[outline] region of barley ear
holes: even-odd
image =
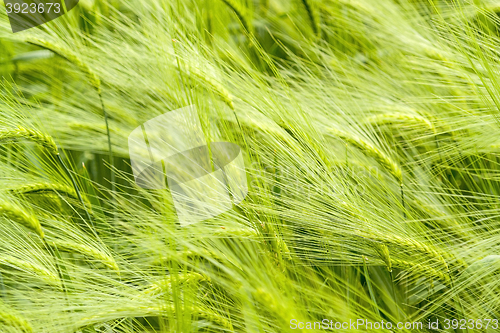
[[[431,257],[442,264],[445,269],[448,270],[448,264],[445,259],[445,258],[453,262],[457,265],[464,267],[469,266],[464,261],[456,257],[430,245],[425,244],[412,238],[406,237],[401,237],[396,235],[392,235],[388,233],[384,234],[376,233],[372,231],[368,231],[366,234],[356,230],[355,234],[361,237],[372,241],[395,245],[402,249],[411,250],[425,254]]]
[[[71,242],[59,240],[54,240],[52,239],[47,242],[51,245],[62,251],[77,253],[81,254],[88,257],[93,258],[99,261],[106,266],[114,270],[119,271],[119,267],[113,258],[109,255],[99,250],[92,247],[74,242]]]
[[[213,230],[210,236],[216,236],[224,238],[254,238],[259,235],[259,233],[253,229],[247,228],[238,228],[224,227],[224,228]]]
[[[116,307],[116,309],[110,309],[94,315],[80,319],[75,326],[81,328],[109,321],[111,316],[115,319],[123,318],[124,314],[132,312],[136,313],[136,317],[159,317],[164,316],[167,311],[178,311],[174,305],[151,306],[145,305],[140,305],[132,307],[128,306],[122,307]],[[220,314],[212,310],[205,306],[201,307],[195,306],[181,308],[182,313],[187,313],[204,318],[225,328],[225,331],[234,332],[231,322]]]
[[[160,293],[163,291],[167,291],[171,289],[172,285],[171,277],[169,275],[168,277],[158,280],[154,282],[144,290],[145,293],[152,295]],[[195,272],[190,272],[192,273],[181,274],[177,277],[178,283],[183,284],[193,283],[197,283],[205,281],[210,281],[210,278]]]
[[[34,215],[30,214],[18,207],[8,202],[0,202],[0,214],[4,215],[7,218],[17,222],[21,224],[34,232],[44,240],[44,233],[41,225],[38,219]]]
[[[59,277],[55,274],[43,267],[8,255],[0,256],[0,265],[10,267],[21,271],[28,272],[38,277],[50,285],[61,287],[61,281]]]
[[[51,51],[77,66],[80,70],[86,74],[92,86],[96,89],[100,102],[105,122],[109,154],[109,161],[111,166],[114,166],[114,162],[110,132],[109,125],[108,114],[105,107],[103,98],[102,96],[101,81],[95,72],[91,70],[87,64],[86,64],[70,50],[53,42],[31,36],[27,36],[25,39],[26,42],[46,49]],[[115,186],[115,176],[113,168],[111,168],[111,179],[112,189],[114,192]]]
[[[234,11],[244,28],[249,32],[253,31],[252,30],[252,25],[251,21],[250,16],[247,9],[238,2],[238,0],[222,0],[222,2],[223,2]]]
[[[390,256],[388,248],[385,244],[379,243],[372,243],[373,247],[379,256],[381,260],[385,263],[387,268],[389,272],[392,272],[392,265]]]
[[[302,3],[307,12],[309,20],[311,24],[311,27],[315,35],[315,36],[319,36],[321,32],[320,20],[318,11],[314,3],[314,0],[301,0]]]
[[[193,78],[203,82],[211,90],[221,98],[224,103],[234,110],[233,96],[229,92],[223,85],[214,78],[209,75],[193,65],[183,63],[180,69],[175,61],[174,66],[176,67],[184,73]]]
[[[14,313],[13,311],[6,306],[2,304],[0,307],[0,326],[16,328],[22,332],[27,333],[32,333],[33,329],[29,322],[25,319],[19,315]]]
[[[52,153],[57,156],[58,152],[57,146],[54,141],[50,136],[44,134],[38,130],[26,128],[19,125],[16,129],[4,129],[0,130],[0,141],[7,141],[23,139],[29,140],[43,147]]]
[[[398,164],[373,145],[361,138],[336,129],[329,129],[329,132],[335,136],[340,138],[349,143],[353,145],[362,151],[367,155],[372,157],[388,171],[392,174],[399,184],[402,184],[402,172]]]
[[[398,112],[396,113],[381,114],[369,117],[365,122],[369,124],[385,124],[398,122],[405,123],[411,123],[420,124],[429,129],[432,133],[436,134],[436,129],[434,125],[427,119],[423,117],[416,115],[401,113]]]
[[[87,75],[91,83],[97,90],[100,95],[101,91],[101,82],[97,75],[77,56],[70,50],[54,42],[46,40],[32,36],[28,36],[25,38],[25,42],[48,50],[67,60],[75,65],[83,72]]]
[[[81,203],[89,221],[91,230],[98,239],[99,239],[99,237],[96,230],[91,216],[89,212],[86,207],[85,202],[82,196],[81,195],[75,180],[72,174],[68,168],[65,164],[60,155],[58,153],[57,158],[59,162],[65,170],[68,175],[69,176],[74,188],[78,198],[80,202]]]
[[[448,285],[450,284],[450,279],[448,273],[444,273],[440,271],[426,265],[415,263],[397,259],[392,259],[392,263],[394,267],[396,267],[410,271],[420,275],[425,276],[432,277],[444,282]]]
[[[74,189],[74,188],[62,184],[42,183],[37,183],[33,184],[29,184],[11,190],[14,194],[19,195],[33,194],[54,193],[67,196],[67,197],[72,198],[76,200],[79,200],[78,196]],[[85,203],[86,207],[91,207],[90,201],[84,196],[81,197]]]

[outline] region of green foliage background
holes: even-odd
[[[38,28],[12,35],[4,9],[0,10],[0,143],[0,332],[292,332],[290,319],[306,322],[328,320],[420,321],[452,319],[497,319],[500,311],[500,251],[499,79],[500,67],[499,2],[491,0],[196,0],[102,1],[82,0],[72,12]],[[207,141],[230,141],[243,148],[250,192],[243,202],[226,213],[188,228],[178,226],[169,191],[138,189],[131,174],[127,138],[133,129],[157,115],[192,104],[197,106]],[[484,328],[441,330],[494,332],[494,328]]]

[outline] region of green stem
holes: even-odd
[[[372,305],[379,318],[381,318],[380,312],[379,311],[379,307],[376,300],[375,296],[370,280],[368,269],[366,264],[366,260],[364,256],[362,256],[363,260],[363,264],[365,279],[367,283],[368,290],[370,295],[370,297],[373,303]]]
[[[400,186],[401,192],[401,199],[402,207],[403,217],[406,221],[406,217],[405,204],[404,189],[404,186],[402,182],[401,182]]]
[[[458,300],[458,303],[457,300],[456,302],[454,296],[452,299],[454,303],[457,303],[460,312],[459,316],[460,321],[462,319],[468,320],[467,319],[464,312],[463,305],[460,298],[459,294],[457,292],[456,296]],[[452,290],[455,289],[454,280],[450,271],[448,267],[448,275],[450,279],[450,285]],[[468,327],[466,325],[466,332],[468,333],[469,331]]]
[[[45,238],[43,239],[42,239],[45,246],[53,258],[55,263],[58,274],[59,277],[61,281],[61,285],[66,296],[69,305],[69,300],[67,297],[67,292],[68,294],[67,288],[65,284],[65,280],[69,280],[70,278],[67,271],[65,267],[60,265],[59,261],[61,258],[60,254],[55,246],[55,252],[52,248],[48,243]]]
[[[399,308],[396,296],[394,281],[394,279],[392,269],[388,272],[390,273],[392,294],[393,299],[396,311],[396,317],[399,323],[400,319],[399,312]]]
[[[112,149],[112,145],[109,126],[108,117],[104,104],[101,91],[99,90],[98,89],[98,93],[102,109],[104,116],[106,129],[108,145],[109,155],[109,162],[111,167],[110,172],[111,170],[111,181],[112,191],[114,194],[115,190],[115,175],[113,167],[114,167],[114,158]]]
[[[91,225],[91,229],[95,236],[99,239],[96,229],[90,214],[88,211],[83,199],[81,195],[75,180],[70,171],[65,164],[62,159],[60,154],[57,154],[57,156],[58,160],[70,178],[78,198],[84,210]]]
[[[6,298],[6,290],[3,280],[3,276],[1,272],[0,273],[0,294],[1,292],[0,297],[2,298]]]

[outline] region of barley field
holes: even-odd
[[[499,331],[500,289],[500,1],[491,0],[82,0],[69,12],[45,24],[13,34],[9,24],[7,0],[0,4],[0,333],[271,332],[492,332]],[[136,181],[129,136],[152,119],[189,106],[196,111],[195,120],[211,155],[217,142],[239,149],[248,193],[224,211],[203,219],[178,211],[171,182],[163,188],[146,188]],[[216,209],[219,200],[207,193],[207,209]]]

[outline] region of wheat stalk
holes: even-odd
[[[74,242],[50,239],[48,242],[51,245],[62,251],[64,251],[82,254],[82,255],[93,258],[101,262],[106,266],[114,270],[119,271],[119,267],[113,258],[107,254],[99,250],[89,246],[82,244]]]
[[[428,128],[435,134],[436,130],[433,124],[427,119],[423,117],[416,115],[401,113],[389,113],[387,114],[381,114],[370,117],[366,119],[365,123],[374,124],[384,124],[396,122],[408,122],[412,123],[421,124]]]
[[[234,332],[234,330],[233,325],[232,325],[230,320],[228,320],[224,317],[218,313],[212,310],[207,308],[191,307],[191,313],[203,318],[205,318],[213,322],[218,324],[222,327],[223,327],[230,332]]]
[[[395,177],[398,182],[400,186],[402,212],[403,214],[403,218],[406,219],[405,197],[404,192],[404,187],[402,175],[402,172],[398,164],[373,145],[359,137],[336,129],[328,129],[334,135],[353,145],[362,151],[369,156],[373,157],[377,162],[383,166]]]
[[[301,1],[307,12],[309,20],[311,24],[312,29],[315,35],[318,36],[320,35],[321,31],[320,21],[319,14],[313,2],[313,0],[301,0]]]
[[[300,318],[297,312],[296,314],[294,307],[293,309],[288,306],[286,306],[275,297],[267,290],[264,288],[260,287],[251,292],[254,298],[268,309],[274,312],[277,316],[281,317],[284,321],[288,322],[290,318]]]
[[[222,228],[218,228],[214,230],[212,230],[210,235],[207,237],[216,236],[220,236],[224,238],[230,238],[234,237],[241,238],[254,238],[259,235],[259,233],[253,229],[247,228],[238,228],[228,227],[224,227]]]
[[[31,184],[26,185],[10,190],[14,193],[18,195],[32,194],[36,194],[50,192],[55,193],[62,194],[66,196],[77,200],[79,199],[77,194],[73,188],[62,184],[44,183],[37,183]],[[82,196],[82,200],[83,199],[87,207],[91,207],[91,203],[86,197]]]
[[[0,204],[0,213],[3,213],[5,216],[22,224],[28,228],[36,232],[42,240],[44,244],[54,259],[60,278],[55,277],[48,271],[40,267],[38,267],[29,263],[17,260],[17,263],[22,267],[27,267],[34,271],[41,273],[46,278],[45,280],[51,284],[55,284],[62,287],[66,290],[62,277],[63,269],[59,266],[57,257],[48,245],[46,241],[44,233],[41,224],[36,216],[29,214],[17,207],[9,203],[5,202]],[[17,259],[9,256],[5,258],[6,262],[12,262]],[[56,283],[52,282],[56,279]]]
[[[78,198],[87,216],[91,229],[95,236],[99,239],[97,232],[93,223],[93,221],[89,212],[86,207],[85,202],[82,196],[81,195],[75,180],[72,174],[65,164],[60,155],[58,153],[57,157],[59,162],[63,167],[70,178]]]
[[[43,147],[52,153],[57,156],[58,152],[57,146],[54,141],[50,136],[44,134],[38,130],[26,128],[19,125],[16,129],[0,129],[0,141],[4,141],[24,139],[29,140]]]
[[[193,260],[198,258],[207,259],[217,260],[223,262],[227,262],[235,266],[240,269],[242,269],[240,265],[235,261],[230,259],[221,253],[217,253],[203,249],[199,249],[195,251],[188,251],[190,250],[179,252],[177,257],[171,257],[163,256],[155,259],[151,264],[154,265],[163,265],[163,263],[173,260],[178,260],[175,258],[185,258],[189,260]]]
[[[112,166],[114,165],[113,158],[113,154],[108,119],[108,115],[105,108],[102,96],[101,81],[97,75],[90,69],[88,65],[72,52],[66,48],[53,42],[32,36],[26,36],[25,41],[27,43],[41,47],[51,51],[77,66],[80,70],[86,74],[91,84],[96,90],[100,100],[105,122],[107,134],[110,164]],[[111,182],[114,192],[114,179],[115,177],[113,169],[111,169]]]
[[[448,285],[450,284],[450,279],[447,265],[445,265],[446,269],[446,274],[440,271],[426,265],[421,264],[402,260],[393,258],[390,257],[389,250],[387,246],[382,243],[377,243],[375,242],[371,244],[381,259],[385,264],[392,277],[392,268],[395,267],[401,268],[424,276],[436,277],[440,280],[444,282]]]
[[[8,310],[6,308],[3,304],[0,308],[0,326],[9,326],[13,328],[16,328],[25,333],[32,333],[33,329],[27,320],[23,318],[17,314],[15,314]]]
[[[378,172],[376,168],[372,168],[371,166],[367,166],[366,164],[356,160],[348,160],[350,161],[342,160],[335,160],[332,162],[332,166],[331,170],[342,169],[347,169],[347,170],[343,172],[349,172],[349,170],[352,170],[355,175],[357,172],[356,168],[363,169],[363,172],[366,172],[366,174],[380,181],[384,179],[383,178],[382,175]]]
[[[173,305],[163,306],[151,306],[139,305],[134,307],[120,307],[109,310],[115,318],[120,318],[120,312],[124,316],[131,313],[136,317],[140,317],[165,316],[165,312],[177,312],[178,309]],[[218,324],[230,332],[234,332],[231,322],[219,314],[205,307],[191,306],[181,308],[182,313],[189,311],[192,315],[207,319]],[[90,325],[94,325],[104,321],[108,321],[110,316],[107,311],[82,319],[78,322],[76,327],[86,327]]]
[[[15,129],[8,129],[0,130],[0,141],[8,140],[21,139],[27,139],[32,141],[44,147],[57,157],[58,160],[67,173],[71,180],[78,198],[83,206],[89,220],[93,227],[92,220],[89,213],[86,208],[85,202],[80,193],[72,175],[70,171],[66,166],[61,157],[58,151],[57,146],[54,141],[50,136],[46,135],[39,131],[33,129],[29,129],[21,126],[19,126]],[[40,235],[44,235],[40,228]]]
[[[215,259],[220,259],[218,254],[214,252],[203,249],[198,249],[195,251],[187,250],[178,252],[178,257],[180,258],[184,258],[191,259],[207,257]],[[152,262],[153,265],[163,265],[164,262],[174,259],[172,257],[164,256],[160,256],[162,257],[155,258]]]
[[[214,237],[227,238],[254,239],[259,238],[259,232],[253,229],[246,228],[221,227],[211,231],[209,235],[200,235],[196,237],[201,238],[207,237],[210,238]],[[290,259],[290,251],[285,241],[274,231],[274,237],[278,245],[278,247],[282,249],[282,253],[286,255]]]
[[[6,266],[22,271],[29,272],[39,277],[46,282],[51,285],[59,287],[61,286],[61,281],[59,277],[55,274],[45,268],[35,264],[22,260],[16,258],[8,255],[2,255],[0,258],[0,264]]]
[[[170,290],[172,286],[172,276],[167,277],[162,279],[154,282],[143,291],[147,294],[152,295],[160,293],[166,290]],[[205,281],[210,281],[210,278],[195,272],[189,272],[191,273],[179,274],[177,277],[178,283],[180,284],[197,283]]]
[[[188,63],[183,62],[181,67],[176,63],[178,62],[174,62],[174,66],[181,71],[189,76],[199,80],[206,84],[211,90],[215,93],[233,110],[234,110],[233,96],[229,92],[222,84],[205,72],[201,70],[194,65],[186,64]]]
[[[71,129],[74,130],[83,130],[101,133],[102,134],[107,134],[107,130],[106,126],[101,124],[95,123],[89,123],[73,122],[68,124]],[[111,133],[118,134],[120,134],[117,129],[109,129]],[[122,132],[121,132],[121,134],[126,134]]]
[[[448,273],[443,273],[440,271],[426,265],[416,263],[392,258],[392,265],[395,267],[401,268],[406,270],[411,271],[424,276],[435,277],[449,285],[450,283],[450,278]]]
[[[62,46],[51,41],[46,40],[32,36],[26,36],[24,40],[26,42],[33,45],[49,50],[77,66],[79,69],[87,75],[89,80],[93,86],[97,89],[99,95],[101,91],[101,82],[97,75],[77,56],[73,52]]]
[[[43,205],[44,210],[42,211],[43,210],[38,211],[38,214],[45,216],[52,216],[46,212],[44,208],[48,208],[52,204],[56,212],[60,212],[63,211],[63,204],[62,206],[60,195],[53,193],[44,193],[43,198],[48,201],[43,202],[44,207]]]
[[[252,292],[252,294],[259,302],[263,304],[268,308],[274,311],[280,312],[281,311],[282,307],[279,302],[275,301],[277,300],[271,296],[268,291],[263,288],[257,288],[256,290]]]
[[[239,0],[220,0],[223,2],[234,11],[240,21],[244,27],[248,32],[252,32],[252,24],[246,9],[237,1]]]
[[[355,231],[356,235],[361,237],[367,239],[377,242],[391,244],[396,245],[404,249],[410,249],[422,253],[426,254],[434,258],[440,262],[448,269],[448,265],[445,258],[454,262],[463,267],[467,267],[467,264],[462,260],[458,258],[455,258],[452,254],[448,254],[447,252],[439,250],[433,247],[422,243],[412,238],[405,238],[387,233],[383,235],[373,233],[368,231],[369,232],[364,233],[360,231]]]
[[[361,138],[336,129],[329,129],[330,133],[331,133],[335,136],[340,138],[353,145],[364,152],[369,156],[373,157],[377,162],[386,168],[394,177],[402,185],[402,172],[398,164],[386,155],[373,145],[362,139]]]
[[[381,260],[385,263],[387,268],[389,272],[392,272],[392,263],[388,248],[385,244],[373,242],[372,245],[375,250],[379,256]]]
[[[6,217],[23,225],[29,229],[33,231],[43,239],[44,239],[44,233],[41,225],[38,219],[34,215],[30,214],[18,207],[8,202],[0,202],[0,213]]]
[[[465,240],[472,243],[476,241],[474,235],[463,231],[463,229],[457,221],[448,217],[447,214],[435,208],[432,204],[424,203],[417,199],[414,199],[413,202],[419,209],[427,214],[432,217],[439,217],[434,219],[444,230],[448,231]]]

